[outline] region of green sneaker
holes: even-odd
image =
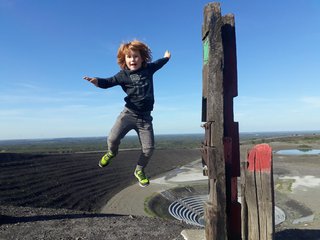
[[[139,183],[139,184],[141,187],[145,187],[149,185],[149,180],[145,175],[143,171],[144,170],[135,170],[134,174],[137,179],[138,179]]]
[[[100,160],[98,165],[102,168],[107,166],[111,161],[112,158],[116,156],[110,151],[109,151],[100,159],[102,160]]]

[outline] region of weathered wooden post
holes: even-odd
[[[237,81],[236,48],[234,16],[230,14],[225,16],[221,16],[220,3],[209,3],[204,10],[204,21],[202,30],[203,52],[203,88],[202,111],[202,121],[205,122],[205,139],[203,147],[203,155],[204,173],[208,175],[209,179],[209,200],[205,203],[206,239],[241,239],[241,210],[240,205],[237,200],[237,179],[240,175],[239,140],[238,124],[233,121],[233,98],[237,96]]]
[[[242,175],[241,179],[242,197],[242,240],[270,240],[274,239],[274,195],[272,161],[272,150],[270,146],[266,144],[259,144],[252,148],[248,153],[247,162],[242,163]]]

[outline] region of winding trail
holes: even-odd
[[[110,199],[104,207],[102,208],[101,213],[114,214],[124,214],[144,216],[151,216],[147,213],[145,204],[147,200],[162,192],[176,187],[180,187],[197,184],[207,185],[207,177],[203,176],[201,159],[197,160],[183,166],[172,170],[164,174],[162,174],[150,180],[150,185],[142,189],[137,183],[126,188],[121,191]]]

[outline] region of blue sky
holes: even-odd
[[[35,0],[0,0],[0,135],[0,139],[12,139],[101,136],[107,135],[124,104],[125,95],[119,86],[108,90],[96,88],[81,78],[85,75],[92,76],[109,77],[117,73],[119,68],[116,62],[116,53],[120,43],[136,39],[146,42],[152,50],[154,60],[160,58],[167,49],[171,51],[172,57],[169,63],[154,75],[156,103],[153,114],[155,134],[201,133],[202,57],[201,27],[203,19],[203,8],[209,1],[198,0],[194,1],[164,0],[111,1],[95,0],[57,0],[53,1]],[[235,14],[236,28],[238,72],[238,96],[234,100],[235,121],[239,122],[240,132],[265,131],[319,130],[320,114],[320,44],[320,2],[316,0],[298,0],[266,1],[244,0],[242,1],[220,1],[223,15],[230,13]]]

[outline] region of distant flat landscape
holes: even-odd
[[[0,153],[10,152],[13,153],[73,153],[80,152],[101,151],[105,151],[107,147],[106,143],[107,137],[84,137],[80,138],[63,138],[41,139],[28,139],[6,140],[0,140]],[[204,134],[183,134],[161,135],[155,135],[155,145],[157,149],[197,148],[200,148],[204,138]],[[307,136],[307,137],[320,135],[320,131],[297,131],[293,132],[256,132],[240,133],[240,142],[248,143],[249,142],[255,143],[259,142],[265,142],[269,139],[277,138],[282,139]],[[138,136],[132,135],[124,138],[121,143],[120,149],[124,150],[131,149],[139,149],[140,147]]]

